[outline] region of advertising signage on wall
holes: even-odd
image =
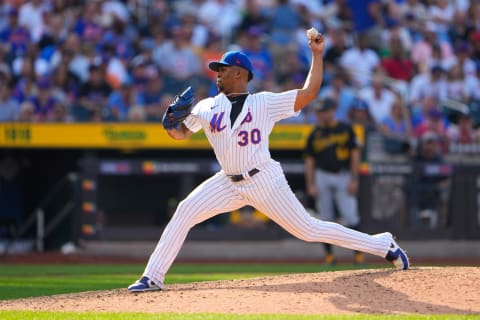
[[[123,123],[119,124],[107,123],[84,124],[80,123],[70,124],[55,124],[41,123],[35,124],[5,123],[0,125],[0,147],[37,148],[107,148],[120,149],[124,148],[133,149],[163,148],[168,149],[210,149],[210,146],[203,132],[196,133],[190,139],[180,141],[170,138],[160,124],[131,124]],[[270,137],[270,144],[272,149],[302,150],[304,146],[305,141],[312,127],[308,125],[294,125],[280,124],[275,127]]]

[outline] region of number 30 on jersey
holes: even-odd
[[[255,128],[250,131],[247,131],[243,130],[238,133],[239,141],[238,139],[238,144],[241,146],[246,146],[250,143],[255,144],[257,144],[261,142],[261,133],[259,129]]]

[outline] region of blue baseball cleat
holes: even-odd
[[[410,264],[407,256],[405,252],[392,238],[392,242],[391,243],[390,248],[385,258],[389,261],[398,269],[406,270],[409,269]]]
[[[128,291],[131,292],[139,292],[152,291],[161,290],[161,287],[160,287],[147,277],[145,276],[144,276],[128,287]]]

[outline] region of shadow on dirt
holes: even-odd
[[[318,281],[282,284],[251,286],[246,289],[270,292],[290,292],[298,294],[305,293],[331,294],[335,295],[329,299],[331,304],[340,310],[348,312],[373,314],[378,313],[386,313],[390,314],[394,313],[449,314],[463,314],[472,313],[472,310],[465,310],[442,305],[440,301],[437,305],[413,300],[407,295],[392,288],[379,284],[376,280],[389,277],[394,273],[404,271],[388,270],[373,270],[360,273],[349,273],[344,276],[340,276],[335,278],[331,281],[322,282]],[[428,296],[436,293],[427,291],[423,295]],[[414,273],[415,268],[405,272]],[[414,281],[408,280],[408,282],[416,282]]]

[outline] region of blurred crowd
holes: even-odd
[[[413,138],[439,140],[446,151],[449,143],[472,143],[480,140],[480,2],[473,0],[165,0],[4,0],[0,4],[0,121],[46,122],[159,121],[175,94],[188,85],[194,86],[198,100],[216,93],[215,74],[208,70],[208,62],[219,59],[226,50],[241,50],[249,56],[254,66],[254,79],[250,82],[251,92],[265,90],[277,92],[303,86],[311,58],[305,31],[313,25],[325,35],[324,80],[318,99],[333,98],[338,102],[336,117],[344,121],[363,124],[365,128],[379,131],[391,141],[388,145],[392,152],[403,152]],[[315,123],[314,107],[306,109],[299,117],[288,119],[290,123]]]

